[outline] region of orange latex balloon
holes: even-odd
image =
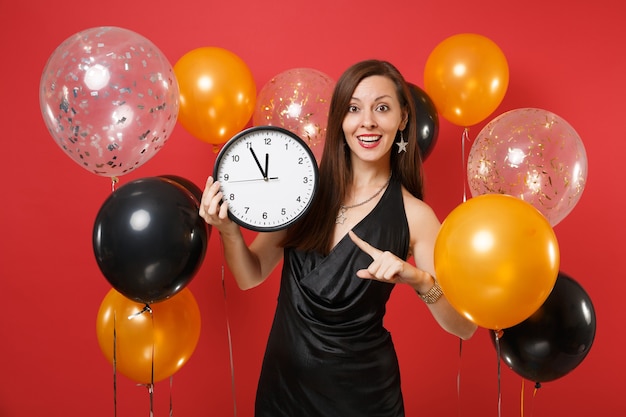
[[[173,68],[179,85],[180,97],[178,120],[183,127],[196,138],[215,145],[223,144],[247,125],[253,114],[256,102],[256,87],[252,73],[244,61],[232,52],[218,47],[201,47],[188,52],[179,59]]]
[[[150,305],[151,312],[143,311],[145,304],[135,302],[127,298],[112,288],[102,301],[97,318],[97,337],[102,352],[109,362],[114,363],[114,345],[115,347],[115,368],[117,372],[139,383],[147,384],[168,378],[181,368],[188,360],[194,351],[200,335],[200,313],[196,300],[189,289],[185,288],[173,297]],[[152,365],[154,365],[154,378],[152,378]]]
[[[466,127],[479,123],[488,117],[500,104],[507,90],[509,81],[509,72],[507,60],[501,49],[490,39],[481,35],[468,33],[455,35],[446,39],[436,46],[427,59],[424,72],[424,88],[435,104],[442,117],[455,124]]]
[[[520,199],[502,194],[488,194],[472,198],[455,208],[444,221],[435,243],[434,258],[436,275],[448,300],[457,311],[479,326],[490,329],[498,330],[514,326],[528,318],[544,303],[554,286],[559,271],[560,253],[555,234],[547,219],[534,207]]]

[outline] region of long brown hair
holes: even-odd
[[[417,137],[415,118],[415,108],[410,89],[401,73],[389,62],[377,60],[366,60],[353,65],[344,72],[337,82],[331,100],[324,148],[319,168],[320,178],[319,187],[310,209],[303,218],[289,229],[282,245],[326,254],[330,251],[336,216],[352,180],[352,168],[350,160],[350,152],[347,146],[342,125],[349,108],[350,101],[357,86],[365,78],[378,75],[387,77],[394,82],[401,107],[407,111],[409,122],[402,133],[408,144],[405,153],[391,152],[391,168],[394,179],[399,180],[408,191],[417,198],[423,199],[422,162]]]

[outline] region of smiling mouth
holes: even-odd
[[[357,139],[361,142],[366,144],[370,144],[378,142],[382,137],[383,136],[377,135],[373,135],[369,136],[357,136]]]

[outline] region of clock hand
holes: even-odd
[[[229,180],[228,183],[233,183],[250,182],[254,182],[272,180],[277,180],[280,178],[276,177],[268,177],[267,179],[263,178],[264,179],[255,178],[257,179],[252,179],[234,180]]]
[[[267,179],[267,175],[264,171],[252,147],[249,148],[256,163],[264,179]]]
[[[268,168],[269,159],[269,155],[270,154],[266,153],[265,158],[265,178],[267,181],[268,177],[267,177],[269,173]]]

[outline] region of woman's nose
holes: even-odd
[[[372,128],[377,126],[377,124],[375,116],[373,112],[369,110],[364,110],[362,113],[362,118],[361,122],[362,126],[368,128]]]

